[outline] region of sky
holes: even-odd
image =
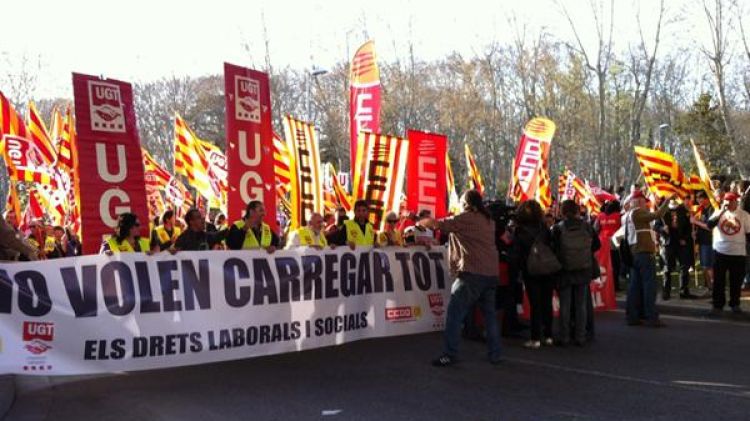
[[[19,1],[5,2],[0,11],[0,24],[5,35],[0,40],[0,81],[4,72],[16,72],[20,56],[39,61],[37,97],[72,96],[71,75],[73,71],[110,77],[133,82],[152,80],[167,76],[219,74],[224,61],[251,67],[264,65],[264,21],[272,66],[327,69],[344,60],[366,39],[375,39],[380,61],[391,61],[406,55],[409,41],[413,43],[416,57],[426,60],[440,58],[454,51],[470,56],[494,41],[511,41],[519,28],[525,28],[530,39],[543,29],[558,38],[573,41],[572,33],[558,2],[551,0],[464,0],[453,2],[411,0],[329,1],[265,0],[243,1],[211,0],[160,1],[132,0],[128,1],[38,0],[32,3]],[[616,0],[615,5],[615,42],[618,49],[637,39],[636,13],[639,9],[644,30],[650,34],[655,26],[658,4],[656,0]],[[696,39],[705,39],[698,0],[667,0],[671,15],[680,12],[684,20],[665,29],[664,49],[689,45]],[[593,49],[596,42],[590,0],[559,0],[569,11],[587,48]],[[9,19],[2,16],[26,16],[39,11],[28,19]]]

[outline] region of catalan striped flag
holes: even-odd
[[[459,198],[456,190],[454,174],[452,168],[449,155],[446,149],[446,178],[448,193],[448,213],[455,215],[461,213],[461,208]]]
[[[714,193],[710,173],[708,167],[703,158],[703,155],[692,138],[691,143],[695,158],[698,171],[698,177],[702,185],[702,189],[706,192],[712,206],[718,210],[719,206]]]
[[[24,121],[10,102],[3,94],[0,90],[0,139],[4,135],[12,135],[26,138],[28,130]]]
[[[376,230],[380,229],[386,213],[392,211],[398,213],[404,183],[409,144],[408,139],[365,132],[360,132],[357,144],[357,152],[354,178],[355,192],[354,197],[358,200],[367,200],[370,208],[370,219]]]
[[[288,192],[291,177],[290,172],[290,160],[289,151],[285,142],[275,131],[273,134],[273,145],[274,169],[276,185],[281,188],[284,193]]]
[[[44,208],[41,202],[38,191],[35,187],[30,187],[28,191],[28,201],[26,210],[26,214],[24,217],[24,222],[27,224],[33,220],[43,219],[46,213]]]
[[[541,206],[543,210],[549,209],[552,205],[552,193],[551,180],[546,165],[542,165],[539,169],[539,187],[536,192],[536,200]]]
[[[67,109],[59,134],[59,140],[57,144],[57,167],[66,172],[72,173],[74,169],[73,149],[74,150],[73,145],[75,141],[75,123],[73,113],[70,105]]]
[[[313,213],[323,213],[324,209],[323,190],[322,192],[323,181],[319,151],[318,141],[314,125],[286,116],[284,121],[285,133],[289,154],[290,184],[290,200],[291,208],[290,229],[296,229],[305,225]]]
[[[158,163],[148,151],[141,145],[147,201],[148,202],[149,216],[152,219],[162,214],[167,209],[161,192],[166,190],[172,177],[172,175]]]
[[[467,175],[468,175],[471,188],[476,189],[483,197],[484,193],[484,186],[481,175],[477,166],[473,155],[468,144],[465,144],[465,153],[467,168]]]
[[[328,171],[330,178],[331,186],[337,202],[339,206],[343,207],[347,213],[353,210],[353,202],[352,197],[345,189],[341,184],[338,178],[337,174],[335,167],[331,163],[327,163]]]
[[[174,174],[184,176],[188,179],[188,184],[195,188],[197,192],[210,200],[221,198],[221,191],[217,189],[216,183],[212,183],[208,160],[199,139],[180,116],[175,114],[175,140],[174,163]]]
[[[55,106],[52,113],[50,128],[50,139],[51,137],[53,147],[57,150],[60,139],[61,138],[64,124],[64,118],[62,114],[57,106]]]
[[[33,101],[29,101],[29,105],[27,126],[29,130],[28,134],[33,143],[38,149],[45,161],[45,165],[53,165],[57,159],[57,155],[48,131]]]
[[[673,156],[663,151],[636,146],[635,153],[643,174],[645,183],[651,192],[657,197],[671,197],[674,193],[682,199],[686,198],[690,193],[685,187],[689,182],[679,165]]]

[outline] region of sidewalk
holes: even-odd
[[[691,292],[701,298],[691,299],[680,299],[679,294],[675,292],[670,300],[666,301],[662,300],[661,293],[658,294],[656,303],[659,314],[695,317],[709,319],[748,322],[750,323],[750,292],[743,291],[741,302],[741,306],[745,313],[734,314],[726,306],[724,313],[720,316],[708,315],[712,307],[710,295],[706,289],[700,288],[694,288]],[[623,291],[618,291],[616,297],[618,308],[625,309],[626,305],[626,293]]]
[[[0,419],[4,418],[7,412],[13,404],[15,397],[15,380],[13,375],[0,375]]]

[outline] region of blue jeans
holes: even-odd
[[[496,288],[498,284],[498,277],[478,275],[464,272],[459,275],[452,285],[451,298],[447,309],[446,324],[444,334],[444,353],[452,357],[457,357],[462,324],[467,314],[478,301],[484,317],[487,339],[489,359],[494,361],[500,357],[500,338],[496,316],[495,304]]]
[[[633,266],[630,271],[630,282],[628,290],[627,299],[626,317],[629,322],[638,322],[642,315],[645,320],[651,322],[657,321],[659,316],[656,307],[656,294],[657,290],[655,278],[656,274],[656,268],[654,255],[650,253],[633,253]]]

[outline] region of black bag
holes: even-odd
[[[562,265],[555,254],[548,245],[547,245],[541,240],[542,235],[540,233],[535,239],[531,247],[529,255],[526,263],[528,273],[532,276],[544,276],[551,275],[558,272],[562,269]]]
[[[560,254],[563,268],[568,271],[579,271],[591,269],[592,265],[591,250],[593,239],[593,232],[585,222],[577,223],[568,223],[564,221],[559,224],[560,230]]]

